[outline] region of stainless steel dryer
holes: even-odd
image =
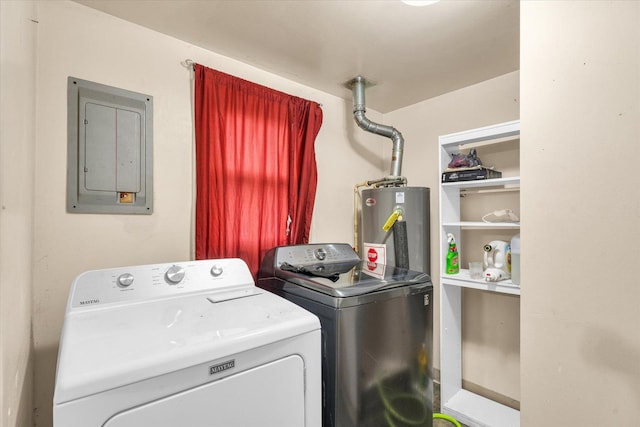
[[[401,426],[432,426],[432,343],[433,339],[432,284],[429,275],[406,269],[362,261],[349,244],[308,244],[273,248],[266,253],[258,274],[258,286],[280,295],[313,313],[320,318],[322,329],[323,409],[323,427]]]

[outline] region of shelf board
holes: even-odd
[[[469,228],[484,229],[520,229],[520,222],[494,222],[472,221],[453,221],[451,222],[444,222],[441,224],[445,227],[457,227],[471,229]]]
[[[519,186],[520,182],[520,177],[519,176],[515,177],[507,177],[490,179],[482,180],[464,181],[441,183],[443,189],[450,188],[461,188],[459,189],[469,188],[501,187],[510,185]]]
[[[445,147],[453,145],[477,143],[485,141],[490,142],[494,142],[511,137],[518,140],[520,132],[520,125],[519,120],[513,121],[479,128],[442,136],[439,139],[441,146]]]
[[[467,269],[460,269],[460,273],[453,275],[445,275],[441,276],[441,281],[442,285],[462,287],[463,288],[469,288],[493,292],[515,295],[520,295],[520,286],[512,284],[511,280],[503,280],[495,282],[489,282],[482,280],[470,279],[469,272]]]
[[[520,427],[520,413],[519,411],[473,393],[461,388],[452,398],[442,404],[442,412],[455,418],[459,421],[470,426],[505,427]]]

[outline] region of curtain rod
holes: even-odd
[[[192,60],[187,58],[187,59],[180,63],[186,68],[191,69],[195,69],[196,62]],[[322,103],[318,103],[316,102],[321,108],[323,105]]]

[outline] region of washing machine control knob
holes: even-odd
[[[217,277],[221,275],[223,273],[223,269],[221,265],[216,264],[214,265],[213,265],[210,271],[210,273],[213,277]]]
[[[326,257],[327,254],[325,249],[323,248],[318,248],[314,253],[315,256],[318,260],[323,261]]]
[[[122,287],[126,287],[130,286],[133,282],[135,277],[131,274],[129,273],[125,273],[118,276],[117,281],[118,285]]]
[[[185,275],[185,269],[180,266],[176,265],[172,265],[165,273],[165,280],[171,285],[178,284],[184,279]]]

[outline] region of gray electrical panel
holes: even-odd
[[[152,156],[153,134],[153,100],[151,96],[75,78],[68,77],[68,157],[67,180],[67,211],[73,213],[147,214],[153,213]]]

